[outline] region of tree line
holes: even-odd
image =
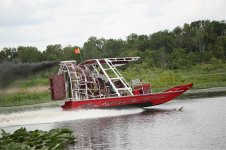
[[[93,36],[88,39],[80,49],[81,53],[80,54],[83,60],[94,58],[114,57],[135,56],[140,56],[142,60],[138,63],[147,68],[152,67],[174,69],[179,69],[188,68],[198,64],[208,64],[212,63],[220,65],[226,63],[226,26],[225,21],[221,21],[199,20],[200,21],[195,21],[189,24],[184,24],[183,27],[176,27],[171,31],[167,30],[161,31],[148,35],[140,35],[133,33],[127,36],[126,40],[118,39],[108,39],[93,37]],[[59,43],[54,45],[48,45],[44,51],[39,51],[36,47],[28,46],[18,46],[17,48],[5,47],[0,52],[0,63],[8,61],[16,63],[20,62],[25,63],[45,61],[55,61],[70,60],[74,59],[80,62],[80,56],[74,54],[74,49],[79,46],[69,46],[63,47]]]

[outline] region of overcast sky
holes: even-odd
[[[155,32],[166,29],[171,30],[177,26],[183,26],[184,23],[190,23],[193,21],[210,19],[208,20],[225,20],[226,8],[225,0],[0,0],[0,50],[4,47],[31,46],[35,46],[41,50],[45,49],[47,45],[51,44],[74,45],[83,46],[84,42],[91,36],[119,39],[117,38],[125,39],[130,33],[144,34],[148,35]]]

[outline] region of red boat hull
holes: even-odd
[[[191,88],[193,84],[191,82],[190,84],[182,85],[174,87],[160,93],[151,94],[153,93],[147,94],[136,95],[130,96],[116,97],[112,97],[97,99],[90,100],[72,101],[66,101],[64,105],[60,106],[65,110],[83,109],[98,108],[114,107],[125,106],[131,106],[144,107],[157,105],[165,103],[175,98],[180,95],[186,91],[190,88]]]

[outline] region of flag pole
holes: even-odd
[[[80,57],[80,61],[82,62],[82,58],[81,53],[79,53]]]
[[[80,49],[79,48],[75,48],[74,51],[75,55],[78,54],[80,58],[80,61],[82,61],[82,57],[80,51]]]

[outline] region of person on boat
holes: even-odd
[[[108,80],[107,84],[109,87],[109,93],[111,94],[115,93],[115,91],[113,87]]]
[[[103,74],[103,73],[102,69],[97,75],[97,78],[99,82],[101,88],[103,88],[105,85],[105,78]]]

